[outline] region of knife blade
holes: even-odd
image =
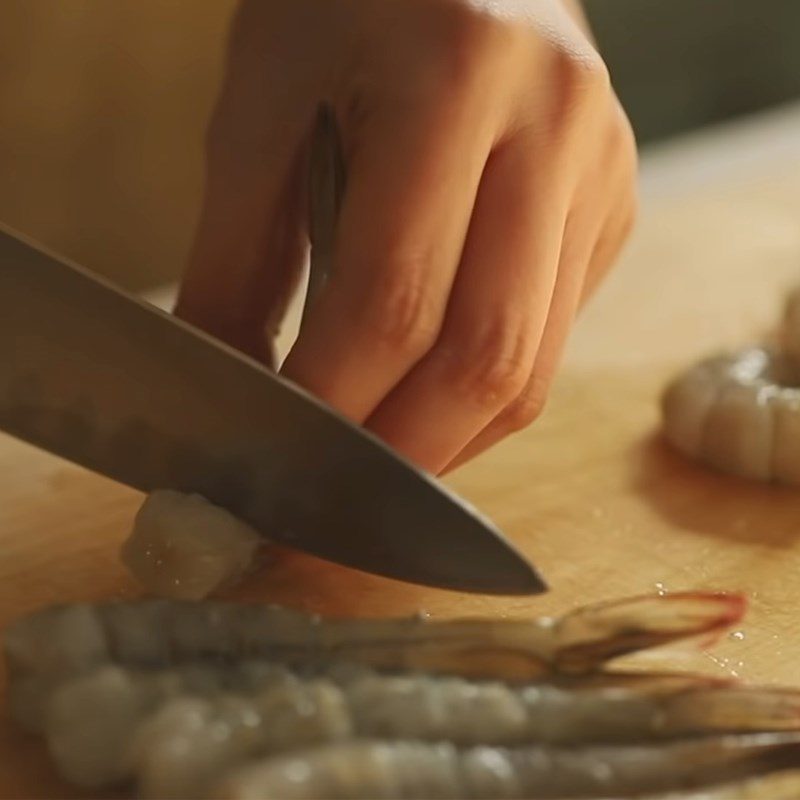
[[[482,593],[533,594],[546,588],[535,570],[492,524],[431,478],[409,464],[374,437],[345,420],[303,390],[249,358],[0,226],[0,429],[95,472],[144,491],[166,488],[198,493],[228,509],[273,540],[347,566],[414,583]]]
[[[417,584],[492,594],[535,594],[547,588],[535,569],[487,519],[375,438],[343,418],[303,390],[244,355],[0,226],[0,429],[88,469],[143,491],[165,488],[198,493],[229,510],[277,542],[350,567]]]

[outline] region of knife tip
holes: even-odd
[[[506,568],[496,574],[495,579],[488,583],[482,590],[486,594],[530,596],[546,593],[550,588],[532,564],[520,556],[519,560],[513,569]]]
[[[505,539],[499,537],[494,540],[494,545],[490,551],[484,551],[480,559],[473,553],[468,557],[465,552],[456,562],[455,568],[448,570],[447,580],[440,574],[436,576],[439,580],[432,579],[429,584],[464,592],[503,596],[533,596],[547,592],[549,587],[534,565],[521,553]]]

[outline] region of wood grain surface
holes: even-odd
[[[645,165],[643,210],[640,226],[619,268],[582,316],[546,413],[536,425],[455,475],[450,483],[500,524],[536,562],[552,585],[552,592],[535,599],[493,599],[426,590],[364,575],[295,555],[283,555],[236,596],[269,600],[326,612],[372,615],[409,613],[522,615],[554,613],[589,601],[645,592],[709,587],[747,591],[751,610],[740,631],[710,651],[694,650],[652,657],[652,661],[769,683],[800,683],[800,493],[715,475],[672,453],[658,438],[658,393],[674,371],[715,349],[758,339],[775,323],[785,289],[800,279],[800,113],[781,136],[771,140],[761,125],[752,135],[722,134],[657,153]],[[136,596],[137,590],[118,562],[117,550],[141,498],[132,492],[8,439],[0,439],[0,625],[45,603]],[[0,722],[0,795],[7,798],[79,797],[55,778],[38,743],[19,733],[5,717]],[[753,141],[773,144],[753,153]]]

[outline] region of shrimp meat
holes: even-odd
[[[714,737],[648,746],[561,748],[530,747],[520,748],[477,747],[461,749],[446,743],[359,741],[330,745],[273,758],[235,770],[222,780],[212,795],[217,800],[309,800],[313,798],[467,798],[541,798],[570,798],[635,797],[642,794],[705,786],[793,765],[800,756],[800,733]]]
[[[199,495],[189,495],[161,489],[149,495],[136,516],[132,532],[121,548],[122,561],[145,588],[158,596],[198,600],[238,582],[253,566],[265,540],[258,532],[223,509],[212,504]]]

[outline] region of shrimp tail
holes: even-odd
[[[620,656],[678,641],[702,637],[716,637],[742,619],[746,610],[746,598],[742,594],[710,592],[687,592],[663,595],[643,596],[627,600],[598,604],[581,608],[561,618],[557,623],[557,644],[553,662],[556,669],[565,673],[579,674],[593,671],[605,663]]]

